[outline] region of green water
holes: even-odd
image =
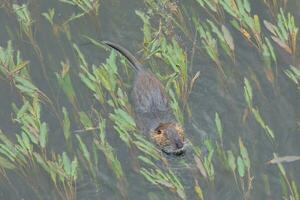
[[[300,121],[299,88],[282,72],[292,64],[299,65],[299,51],[296,51],[295,61],[285,54],[278,51],[278,73],[275,86],[268,81],[262,68],[264,64],[261,60],[256,49],[248,44],[238,31],[229,27],[235,43],[236,63],[232,62],[225,54],[221,52],[220,61],[230,76],[226,85],[222,83],[217,74],[216,65],[201,48],[200,38],[196,41],[199,47],[194,51],[191,43],[178,28],[174,38],[181,43],[187,56],[187,64],[190,76],[200,70],[200,78],[196,81],[188,101],[192,116],[185,114],[185,123],[186,137],[197,147],[205,150],[203,142],[206,138],[217,141],[217,131],[215,127],[215,112],[219,113],[223,127],[223,141],[225,150],[239,151],[239,138],[241,138],[248,151],[251,162],[251,175],[253,179],[249,199],[282,199],[288,189],[282,185],[284,181],[276,165],[267,164],[275,152],[279,156],[300,155]],[[60,110],[64,105],[71,114],[74,108],[58,84],[55,73],[61,71],[61,62],[68,62],[70,66],[70,74],[76,93],[78,110],[90,112],[91,108],[111,111],[108,105],[100,105],[78,77],[79,70],[78,63],[79,58],[72,45],[76,43],[89,63],[98,65],[105,62],[109,52],[97,47],[89,42],[85,36],[99,40],[110,40],[127,48],[139,58],[143,58],[143,23],[134,10],[147,11],[148,7],[143,1],[123,0],[100,1],[99,15],[95,16],[86,15],[69,23],[67,27],[70,33],[70,38],[62,32],[55,36],[50,24],[41,14],[51,8],[55,9],[54,23],[60,24],[74,13],[81,13],[78,7],[55,1],[42,1],[36,0],[14,1],[19,4],[27,3],[34,21],[34,37],[40,49],[44,65],[44,71],[39,58],[25,35],[21,33],[19,24],[14,13],[6,6],[12,2],[0,0],[0,47],[6,47],[8,39],[12,41],[14,49],[19,50],[23,59],[29,61],[29,71],[33,83],[53,101],[54,107]],[[107,138],[123,168],[126,180],[125,187],[125,196],[118,187],[116,177],[107,163],[104,154],[98,153],[99,167],[96,176],[101,185],[96,185],[92,180],[89,173],[82,167],[84,162],[79,162],[79,177],[76,182],[76,199],[179,199],[178,195],[164,187],[159,187],[149,182],[136,170],[130,149],[122,142],[112,125],[108,123]],[[205,199],[243,199],[243,193],[229,170],[224,170],[215,151],[214,158],[214,182],[206,181],[200,174],[194,161],[193,152],[190,148],[184,157],[170,159],[170,167],[177,176],[184,188],[187,199],[199,199],[194,189],[196,180],[201,187]],[[30,175],[39,177],[33,185],[40,185],[37,189],[41,195],[39,197],[28,181],[14,170],[6,170],[6,175],[0,178],[0,199],[53,199],[55,191],[49,177],[44,171],[29,167]],[[0,76],[0,129],[15,142],[15,134],[21,132],[20,128],[12,119],[12,101],[21,106],[22,96],[10,81]],[[47,122],[49,127],[48,136],[47,153],[53,152],[60,153],[68,149],[63,137],[60,121],[49,105],[42,105],[41,119]],[[273,130],[276,139],[271,142],[261,127],[250,114],[244,122],[246,103],[244,99],[244,76],[251,80],[254,96],[253,101],[266,123]],[[210,18],[195,1],[175,1],[184,13],[187,27],[191,27],[191,16],[196,13],[203,19]],[[262,0],[249,0],[253,14],[272,22],[272,17]],[[289,163],[283,163],[289,179],[294,180],[299,192],[300,170],[300,160]],[[300,3],[296,0],[289,0],[285,12],[291,12],[295,18],[296,26],[300,26]],[[92,134],[80,133],[89,148],[92,144]],[[72,131],[82,129],[74,117],[70,117]],[[154,69],[164,73],[170,69],[162,65]],[[76,138],[76,133],[72,133],[74,138],[74,148],[77,153],[79,147]],[[144,63],[152,63],[160,58],[153,56]],[[159,15],[150,21],[158,27]],[[263,32],[265,36],[270,34],[264,27]],[[126,73],[121,80],[128,79]],[[128,73],[131,80],[133,73]],[[126,86],[129,93],[131,86]],[[158,163],[161,168],[167,168]]]

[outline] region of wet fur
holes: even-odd
[[[128,59],[137,73],[133,86],[131,97],[133,102],[135,113],[136,122],[139,129],[144,133],[150,135],[151,139],[163,150],[167,145],[170,152],[166,152],[170,154],[172,150],[176,151],[176,146],[173,141],[178,141],[184,143],[184,132],[181,126],[176,121],[169,104],[169,99],[161,82],[150,72],[142,67],[141,63],[126,49],[116,44],[106,41],[102,41],[107,45],[117,50]],[[177,134],[170,134],[171,132]]]

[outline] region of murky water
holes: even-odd
[[[265,163],[272,159],[275,152],[278,156],[293,155],[300,155],[299,143],[300,139],[300,119],[299,90],[285,75],[282,71],[287,68],[290,63],[290,59],[284,55],[278,57],[278,77],[275,91],[271,84],[266,79],[259,56],[255,48],[249,46],[239,34],[232,29],[236,50],[236,63],[234,64],[224,56],[220,58],[224,68],[230,67],[232,76],[228,83],[223,85],[216,75],[216,67],[206,54],[198,52],[196,57],[190,62],[193,51],[189,45],[191,41],[185,41],[184,37],[178,38],[184,42],[189,65],[193,69],[189,74],[194,74],[200,70],[201,75],[194,87],[189,100],[192,116],[186,120],[185,126],[187,137],[195,146],[203,148],[203,139],[210,138],[213,142],[217,140],[215,124],[215,113],[218,112],[222,121],[224,132],[223,138],[225,147],[237,152],[240,137],[247,148],[251,162],[251,174],[254,178],[252,184],[253,188],[250,193],[250,199],[282,199],[283,192],[280,181],[281,176],[276,165],[269,165]],[[104,63],[108,53],[87,42],[85,36],[99,40],[109,40],[121,44],[142,58],[141,45],[143,40],[142,21],[135,15],[135,10],[147,11],[147,6],[142,1],[126,0],[119,0],[101,1],[98,20],[93,21],[91,17],[84,17],[69,23],[70,38],[61,33],[59,37],[54,36],[50,25],[41,14],[51,8],[55,8],[55,22],[60,23],[73,13],[79,13],[78,8],[56,1],[47,1],[29,0],[28,4],[34,21],[34,35],[42,53],[46,71],[44,72],[39,59],[24,35],[20,31],[20,27],[14,14],[0,7],[0,46],[5,47],[8,40],[12,40],[14,48],[20,50],[22,58],[30,61],[30,74],[34,84],[51,98],[58,109],[64,106],[72,110],[70,103],[58,85],[55,73],[61,71],[61,62],[70,62],[71,76],[78,76],[78,58],[71,44],[77,44],[89,63]],[[97,187],[85,170],[81,171],[82,175],[77,184],[77,199],[178,199],[177,195],[164,187],[160,188],[146,181],[144,177],[137,172],[131,158],[132,154],[111,127],[108,137],[109,144],[113,147],[125,173],[126,181],[126,196],[122,195],[115,176],[108,166],[103,155],[99,156],[99,170],[96,175],[101,187]],[[215,170],[214,183],[209,183],[203,179],[194,163],[194,159],[191,150],[183,157],[170,159],[170,167],[178,176],[186,191],[187,199],[198,199],[194,189],[195,185],[194,179],[198,181],[203,191],[205,199],[243,199],[243,193],[236,183],[233,174],[222,167],[218,159],[214,162]],[[44,191],[43,196],[36,196],[31,188],[25,184],[25,179],[8,170],[7,173],[10,183],[2,176],[0,180],[0,199],[51,199],[50,182],[47,175],[39,171],[32,176],[42,176],[40,184]],[[20,131],[20,127],[16,126],[11,117],[12,110],[11,103],[21,104],[22,100],[20,96],[7,80],[0,78],[0,129],[11,138]],[[244,123],[243,116],[246,106],[244,98],[244,77],[251,77],[258,82],[252,84],[255,105],[259,110],[264,119],[274,132],[276,139],[273,143],[267,138],[265,132],[251,115]],[[49,124],[49,151],[62,152],[66,149],[58,119],[49,106],[43,106],[42,119]],[[72,78],[74,87],[78,95],[78,104],[81,111],[89,110],[93,104],[96,109],[104,109],[97,104],[87,89],[78,78]],[[299,191],[300,173],[300,161],[284,164],[288,177],[296,182]],[[262,5],[261,0],[250,0],[253,12],[262,18],[270,20],[271,16]],[[295,16],[296,25],[300,27],[300,3],[296,0],[289,0],[287,9]],[[199,4],[191,1],[177,1],[178,6],[184,5],[185,10],[198,13]],[[79,128],[76,124],[76,119],[71,119],[73,132]],[[43,73],[47,74],[48,80],[44,78]],[[28,1],[15,1],[22,4]],[[266,177],[269,182],[265,183]]]

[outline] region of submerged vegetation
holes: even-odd
[[[124,58],[101,43],[104,36],[107,21],[101,13],[119,6],[123,9],[120,1],[82,0],[61,0],[42,7],[34,6],[45,2],[28,0],[26,4],[19,5],[7,0],[0,2],[0,18],[2,26],[0,37],[0,89],[1,93],[0,134],[0,195],[6,199],[106,199],[113,196],[118,199],[193,199],[276,199],[299,200],[299,161],[300,118],[299,101],[300,77],[298,24],[300,15],[289,10],[289,4],[296,4],[295,0],[190,0],[182,4],[169,0],[146,0],[137,8],[131,8],[135,20],[140,20],[139,28],[129,34],[141,31],[144,37],[128,43],[139,43],[137,51],[141,54],[145,64],[164,84],[171,101],[171,107],[177,120],[185,125],[189,148],[185,155],[180,157],[169,157],[154,146],[149,139],[137,130],[129,95],[134,74]],[[63,13],[60,6],[67,10]],[[120,16],[121,23],[126,23]]]

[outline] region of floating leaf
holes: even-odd
[[[194,156],[194,158],[196,165],[202,176],[206,179],[208,178],[206,177],[208,177],[204,166],[200,158],[196,156]]]
[[[68,63],[61,62],[62,68],[62,69],[61,73],[56,73],[56,76],[58,80],[59,84],[68,98],[70,102],[74,105],[76,104],[76,99],[75,90],[72,84],[71,78],[70,77],[70,73],[69,71],[70,67]]]
[[[247,78],[244,78],[244,96],[247,103],[249,107],[252,107],[252,100],[253,96],[252,92],[252,88],[250,84],[250,83]]]
[[[263,22],[265,26],[273,35],[277,35],[276,32],[276,26],[275,26],[269,22],[265,20]]]
[[[234,155],[233,155],[232,151],[228,150],[227,153],[227,161],[230,168],[234,173],[236,169],[236,164]]]
[[[284,71],[287,76],[296,84],[299,85],[300,81],[300,69],[297,68],[293,66],[290,66],[290,68],[285,70],[286,71]]]
[[[197,179],[195,182],[196,182],[194,188],[194,189],[200,200],[204,200],[204,197],[203,192],[199,184],[198,183]]]
[[[152,39],[151,32],[150,17],[143,12],[141,11],[136,10],[135,13],[136,15],[140,17],[144,24],[143,27],[144,43],[144,44],[148,44],[150,43]]]
[[[258,15],[254,15],[254,19],[253,17],[254,21],[254,29],[257,34],[260,34],[261,32],[261,28],[259,19]]]
[[[64,117],[63,120],[63,130],[64,136],[67,142],[69,141],[71,133],[70,130],[70,122],[69,118],[68,113],[65,107],[62,108],[62,109]]]
[[[63,152],[62,156],[63,164],[63,166],[65,171],[69,176],[71,173],[71,162],[69,158],[66,153],[67,152]]]
[[[261,126],[265,131],[266,132],[268,137],[270,137],[273,141],[275,138],[275,136],[273,132],[269,127],[269,126],[265,124],[264,120],[263,120],[261,115],[258,110],[257,110],[253,108],[252,110],[252,114],[253,113],[256,120]]]
[[[6,159],[1,156],[0,157],[0,168],[10,169],[14,169],[17,167],[15,165]]]
[[[76,156],[75,158],[72,162],[71,165],[71,169],[70,176],[74,178],[75,181],[77,178],[77,174],[78,162]]]
[[[153,167],[157,167],[156,166],[149,158],[142,156],[138,156],[138,160],[139,159],[145,163]]]
[[[218,113],[216,111],[215,116],[215,123],[217,130],[217,132],[221,140],[222,140],[223,130],[223,129],[220,118]]]
[[[90,162],[90,154],[87,148],[87,147],[78,134],[77,136],[76,134],[77,141],[78,139],[80,149],[83,154],[84,158],[89,162]]]
[[[245,166],[243,161],[241,157],[239,155],[237,158],[237,164],[238,172],[240,176],[240,177],[244,177],[245,173]]]
[[[276,164],[284,162],[293,162],[299,160],[300,160],[300,156],[284,156],[280,157],[276,157],[266,163],[271,164]]]
[[[277,62],[277,59],[275,54],[274,49],[271,43],[268,38],[265,38],[266,43],[269,50],[269,54],[270,53],[272,58],[274,62]]]
[[[271,36],[271,37],[275,43],[276,43],[281,47],[287,52],[291,54],[292,54],[292,49],[284,42],[278,38],[274,36]]]
[[[43,122],[40,127],[40,130],[39,141],[42,148],[45,148],[47,143],[48,131],[47,124],[44,122]]]
[[[250,169],[250,161],[247,149],[245,147],[241,138],[239,136],[239,144],[241,156],[242,158],[246,168],[249,169]]]
[[[222,26],[222,30],[224,37],[225,40],[229,47],[231,51],[234,51],[235,48],[234,43],[232,36],[227,28],[223,25]]]
[[[93,127],[92,121],[91,121],[89,117],[86,113],[81,111],[82,112],[79,112],[80,121],[82,125],[86,128],[90,128]]]

